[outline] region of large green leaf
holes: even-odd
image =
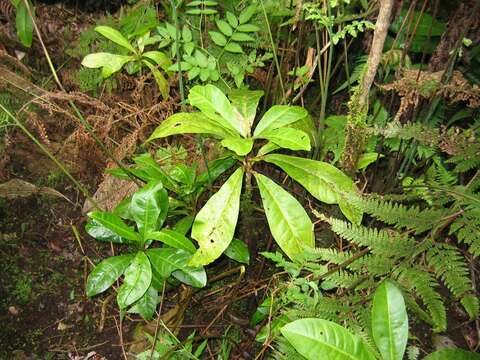
[[[24,46],[29,47],[31,46],[33,38],[33,23],[31,18],[28,12],[28,10],[23,0],[18,2],[16,6],[16,27],[17,35],[20,40]],[[32,4],[28,0],[30,8],[34,12]]]
[[[423,360],[480,360],[480,354],[478,353],[471,352],[458,348],[444,348],[426,356]]]
[[[227,129],[215,120],[212,119],[201,113],[177,113],[164,120],[154,131],[147,141],[165,137],[177,134],[195,133],[206,134],[211,134],[221,138],[229,137],[237,135],[233,130]]]
[[[91,297],[101,293],[108,289],[124,272],[128,265],[132,262],[133,255],[125,255],[110,257],[97,264],[94,269],[89,275],[87,279],[86,290],[87,296]]]
[[[294,321],[284,326],[281,330],[282,334],[300,354],[309,360],[327,359],[332,360],[374,360],[375,356],[367,347],[360,337],[354,335],[343,327],[333,322],[321,319],[306,318]]]
[[[159,241],[171,247],[184,250],[192,254],[195,253],[196,249],[192,242],[182,234],[176,231],[172,230],[164,229],[165,230],[152,232],[148,233],[147,238]]]
[[[375,292],[372,307],[372,328],[373,338],[378,349],[384,360],[402,360],[408,340],[408,319],[404,299],[400,290],[391,281],[384,281]]]
[[[232,104],[241,116],[242,127],[248,128],[249,133],[251,129],[255,118],[257,107],[261,97],[263,96],[264,92],[263,90],[256,90],[256,91],[240,89],[235,89],[229,92],[228,96]]]
[[[113,74],[121,70],[124,65],[128,62],[134,60],[133,56],[112,54],[110,53],[101,52],[87,55],[82,61],[82,65],[89,68],[102,68],[102,74],[103,78],[107,78]]]
[[[256,137],[266,139],[277,145],[282,148],[286,148],[292,150],[302,150],[309,151],[311,148],[309,136],[303,131],[291,128],[276,128],[278,129],[266,130]]]
[[[248,129],[243,128],[239,117],[236,113],[234,108],[223,92],[213,85],[208,85],[202,86],[198,85],[191,88],[188,97],[191,105],[196,107],[202,111],[207,117],[214,119],[225,127],[232,129],[243,136],[247,135]]]
[[[152,278],[152,272],[150,262],[147,256],[144,252],[138,252],[129,266],[125,271],[123,283],[118,290],[117,297],[117,302],[120,308],[124,309],[138,300],[142,297],[150,286]]]
[[[207,202],[197,215],[192,228],[191,237],[197,241],[200,247],[190,261],[190,265],[195,266],[206,265],[218,258],[229,245],[233,237],[238,218],[243,176],[243,168],[238,168],[212,197]]]
[[[109,212],[93,211],[88,214],[89,217],[110,230],[114,233],[123,238],[129,240],[136,242],[140,240],[139,234],[134,231],[131,227],[126,225],[119,216]]]
[[[169,94],[170,88],[169,82],[165,79],[164,75],[153,65],[149,62],[145,60],[141,60],[150,70],[154,76],[154,78],[164,99],[168,98]]]
[[[121,244],[127,242],[123,238],[101,224],[94,220],[90,220],[85,226],[85,229],[88,234],[97,240],[101,241],[117,243]]]
[[[236,136],[238,137],[230,137],[226,138],[221,141],[222,146],[223,146],[233,151],[238,155],[240,156],[244,156],[251,152],[251,151],[253,147],[253,139],[251,138],[243,138]]]
[[[395,17],[395,19],[390,26],[390,30],[397,34],[402,28],[402,33],[415,30],[415,36],[441,36],[445,32],[446,28],[446,24],[435,19],[431,15],[427,13],[422,13],[418,11],[413,11],[413,17],[407,9],[403,9],[399,16]],[[408,29],[408,26],[404,26],[405,18],[408,14],[407,24],[410,24],[410,29]]]
[[[134,313],[139,314],[146,320],[152,320],[159,299],[158,295],[158,291],[151,285],[140,299],[136,301],[133,305],[128,311],[130,313]]]
[[[134,53],[136,52],[132,45],[128,42],[128,41],[119,31],[108,26],[96,26],[95,31],[99,33],[108,39],[125,48],[129,50]]]
[[[307,116],[308,112],[303,108],[299,106],[277,105],[271,107],[263,116],[255,128],[254,135],[257,136],[261,135],[264,131],[276,129],[295,122]]]
[[[129,212],[137,224],[138,230],[144,241],[146,238],[149,232],[158,230],[163,224],[166,218],[168,210],[168,193],[163,187],[162,183],[157,181],[149,183],[134,193],[130,205]]]
[[[205,271],[202,267],[192,267],[187,264],[191,260],[192,254],[181,249],[167,248],[156,248],[147,250],[147,253],[152,265],[153,270],[161,277],[165,279],[172,275],[189,285],[196,287],[202,287],[206,285],[207,278]]]
[[[317,199],[328,204],[338,204],[346,217],[353,223],[360,224],[362,217],[362,213],[348,203],[345,199],[349,194],[357,191],[352,179],[331,164],[314,160],[279,154],[270,154],[263,157],[265,161],[275,164],[285,171],[288,175],[298,182]]]
[[[260,174],[256,173],[255,175],[259,188],[269,227],[275,240],[284,252],[292,259],[303,253],[305,247],[314,247],[314,243],[313,224],[305,210],[295,198],[272,180]]]

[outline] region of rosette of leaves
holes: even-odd
[[[133,44],[122,35],[119,31],[108,26],[97,26],[95,31],[124,49],[127,53],[117,54],[102,52],[89,54],[82,60],[82,65],[88,68],[101,68],[103,78],[107,78],[126,67],[129,74],[134,74],[140,71],[141,68],[146,67],[151,71],[158,86],[163,98],[167,98],[169,94],[169,84],[165,77],[159,69],[160,68],[166,71],[171,64],[170,59],[163,52],[157,51],[145,51],[145,47],[153,44],[159,40],[150,36],[150,32],[148,32],[138,38]]]
[[[180,67],[178,63],[176,63],[169,67],[169,71],[173,71],[177,72],[181,70],[187,72],[189,82],[199,77],[202,82],[211,81],[215,82],[220,79],[220,75],[217,69],[217,64],[215,58],[212,56],[206,56],[201,50],[197,49],[192,56],[186,52],[183,56],[183,61],[180,62]]]
[[[241,43],[246,42],[254,42],[255,38],[250,35],[260,30],[257,26],[249,22],[258,9],[254,4],[246,8],[240,13],[238,17],[231,12],[227,11],[224,19],[217,17],[215,21],[218,31],[209,31],[210,37],[215,44],[223,49],[223,51],[234,53],[244,53]]]
[[[329,204],[338,204],[347,218],[356,223],[361,223],[362,213],[348,203],[343,195],[357,191],[352,180],[342,172],[328,163],[282,154],[270,154],[274,150],[282,149],[310,151],[314,125],[306,110],[298,106],[277,105],[270,108],[259,121],[252,133],[257,107],[264,91],[233,90],[229,95],[229,100],[223,92],[213,85],[200,86],[196,85],[190,90],[189,97],[190,104],[201,111],[193,113],[177,113],[165,120],[150,136],[149,141],[177,134],[195,133],[208,135],[220,140],[221,145],[231,151],[241,164],[196,215],[190,236],[198,242],[199,248],[189,262],[191,266],[207,265],[222,255],[233,239],[240,209],[240,198],[244,176],[247,174],[247,179],[255,178],[261,194],[263,206],[272,235],[282,250],[292,259],[299,259],[305,247],[314,247],[313,224],[305,210],[297,200],[273,180],[255,171],[252,167],[258,162],[263,161],[278,166],[319,200]],[[254,152],[254,143],[266,143]]]
[[[138,313],[146,319],[151,319],[155,311],[158,301],[158,292],[162,290],[165,281],[172,281],[172,277],[191,286],[202,287],[206,284],[206,272],[201,266],[193,267],[188,264],[196,249],[193,243],[181,233],[176,231],[162,228],[168,213],[169,205],[168,194],[160,181],[149,183],[135,193],[127,203],[123,202],[120,207],[111,212],[93,211],[88,214],[90,220],[85,227],[88,234],[100,241],[128,245],[138,249],[134,252],[110,257],[98,263],[88,277],[86,287],[86,292],[89,297],[102,293],[111,287],[123,275],[122,283],[117,290],[117,302],[120,308],[131,313]],[[154,241],[162,243],[162,247],[149,248]]]

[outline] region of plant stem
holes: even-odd
[[[267,26],[269,37],[271,44],[274,57],[274,61],[277,69],[279,80],[280,85],[282,92],[283,98],[284,102],[286,98],[286,94],[284,86],[283,81],[280,64],[279,65],[278,57],[276,49],[271,30],[270,25],[266,11],[263,0],[260,0],[262,7],[264,18]]]

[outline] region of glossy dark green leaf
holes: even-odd
[[[91,220],[85,225],[85,229],[88,234],[97,240],[101,241],[117,243],[121,244],[127,242],[123,238],[101,224],[95,220]]]
[[[299,106],[279,105],[275,105],[270,108],[263,116],[257,125],[254,132],[254,136],[259,136],[264,132],[270,130],[276,129],[293,123],[307,116],[308,112],[303,108]]]
[[[372,308],[372,330],[373,338],[378,349],[384,360],[402,360],[404,355],[408,339],[408,319],[404,299],[400,290],[391,281],[384,281],[375,291]]]
[[[138,233],[134,231],[131,227],[126,225],[119,216],[112,213],[107,212],[93,211],[88,214],[89,217],[102,225],[112,231],[112,232],[125,239],[133,241],[139,241],[140,237]]]
[[[156,248],[147,250],[147,253],[152,265],[152,267],[161,277],[165,279],[173,275],[178,279],[186,283],[195,287],[202,287],[206,285],[207,278],[205,271],[202,267],[192,267],[187,264],[191,260],[192,254],[181,249],[167,248]]]
[[[194,216],[188,215],[183,218],[176,223],[171,229],[185,236],[191,228],[192,225],[194,220]]]
[[[123,283],[118,290],[117,297],[117,302],[120,308],[123,309],[134,303],[142,297],[150,286],[152,278],[152,272],[150,262],[147,256],[144,252],[138,252],[133,260],[125,271]]]
[[[138,190],[133,194],[129,209],[130,213],[136,222],[138,231],[145,241],[148,234],[161,228],[167,216],[168,210],[168,194],[160,181],[149,183],[142,188]]]
[[[243,168],[238,168],[212,197],[207,202],[204,206],[198,213],[192,227],[191,237],[197,241],[200,247],[190,261],[190,265],[195,266],[207,265],[219,257],[228,246],[233,238],[234,233],[238,218],[243,177]]]
[[[184,250],[192,254],[195,253],[196,249],[192,242],[182,234],[172,230],[165,229],[161,231],[148,232],[147,238],[159,241],[171,247]]]
[[[87,296],[91,297],[101,293],[108,289],[124,272],[135,256],[129,254],[129,255],[114,256],[106,259],[96,265],[94,269],[89,275],[87,279],[86,290]]]
[[[305,318],[290,323],[286,325],[281,329],[281,333],[300,354],[309,360],[327,359],[344,360],[376,360],[375,356],[365,344],[361,338],[351,333],[343,327],[333,322],[321,319]]]
[[[247,246],[243,241],[234,238],[231,242],[227,249],[224,252],[225,255],[231,259],[241,263],[247,264],[248,265],[250,261],[250,254]]]
[[[314,248],[314,243],[313,224],[305,210],[297,200],[285,190],[268,177],[255,173],[254,175],[257,181],[270,230],[275,240],[280,247],[291,259],[295,260],[307,247]]]
[[[154,314],[159,300],[158,291],[152,286],[150,286],[145,293],[140,299],[136,301],[128,311],[128,313],[132,313],[139,314],[146,320],[151,320]]]

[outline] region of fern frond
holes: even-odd
[[[439,277],[456,298],[459,298],[472,290],[472,285],[470,279],[470,274],[463,257],[455,247],[445,244],[433,247],[427,251],[426,256],[427,262],[430,267],[432,267],[437,277]]]
[[[369,247],[374,254],[383,255],[390,255],[395,254],[401,257],[409,254],[415,243],[411,238],[399,234],[393,231],[381,230],[374,228],[369,228],[359,225],[355,225],[348,222],[333,218],[331,218],[327,221],[330,223],[332,231],[344,239],[351,241],[357,245]]]
[[[423,270],[414,268],[404,268],[399,272],[398,281],[410,291],[411,293],[416,295],[420,299],[427,309],[430,316],[430,318],[425,318],[422,316],[423,320],[429,322],[434,327],[434,331],[438,332],[445,331],[447,326],[446,311],[445,306],[439,294],[436,290],[438,283],[433,275]]]
[[[365,212],[371,215],[377,219],[398,229],[403,229],[414,230],[416,234],[420,234],[430,229],[435,225],[435,221],[444,217],[446,213],[444,209],[435,209],[431,208],[423,209],[417,206],[408,207],[404,205],[389,201],[385,201],[378,197],[373,196],[369,197],[353,195],[349,197],[349,201],[352,205]]]
[[[341,264],[345,262],[350,259],[353,255],[353,253],[349,251],[339,251],[333,248],[306,248],[305,251],[309,259],[313,259],[320,260],[333,264]]]
[[[480,212],[475,209],[467,211],[452,224],[450,228],[450,235],[455,234],[457,239],[460,243],[464,243],[469,246],[469,251],[474,257],[478,257],[480,254]]]

